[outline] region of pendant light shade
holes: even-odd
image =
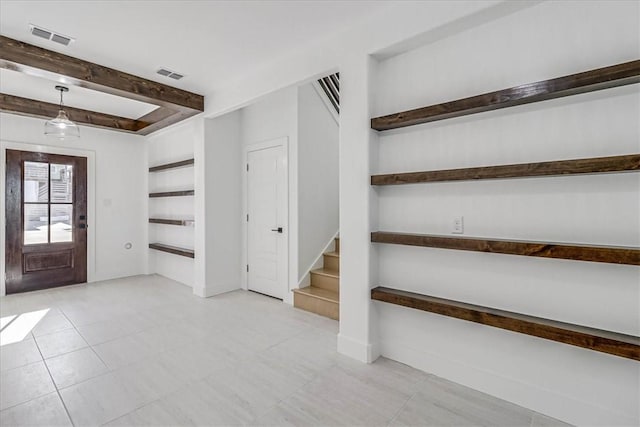
[[[63,93],[69,90],[67,87],[59,86],[55,86],[56,90],[60,91],[60,109],[56,117],[45,122],[44,131],[45,136],[59,139],[72,138],[77,138],[80,136],[79,131],[79,127],[69,119],[63,108],[63,100],[62,102]]]

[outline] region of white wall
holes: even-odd
[[[298,94],[296,86],[278,91],[246,107],[241,110],[241,133],[242,147],[246,148],[250,145],[282,137],[288,137],[289,215],[289,224],[283,225],[288,234],[289,250],[289,263],[288,286],[289,290],[296,287],[298,274],[298,234],[297,213],[298,209],[297,194],[297,180],[292,178],[297,176],[298,164]],[[243,245],[242,249],[243,259],[242,265],[246,265],[246,227],[243,227]],[[292,292],[285,292],[284,302],[292,304]],[[243,275],[243,284],[246,289],[246,271]],[[247,197],[243,195],[243,201]],[[243,174],[243,179],[247,178]]]
[[[298,259],[298,281],[306,274],[329,241],[339,229],[339,172],[338,168],[339,130],[338,125],[311,83],[298,87]]]
[[[379,63],[373,115],[381,115],[637,59],[640,51],[639,2],[547,2]],[[583,425],[639,425],[640,369],[638,362],[470,323],[380,303],[377,307],[381,354],[566,421]],[[464,215],[465,235],[473,236],[640,247],[640,182],[636,173],[589,176],[427,184],[377,189],[379,230],[449,235],[453,216]],[[438,122],[377,135],[378,166],[373,171],[380,173],[428,170],[628,154],[640,151],[640,90],[635,85]],[[639,267],[384,245],[378,245],[379,281],[381,285],[639,336],[640,332],[640,272]]]
[[[61,141],[46,139],[43,134],[43,120],[8,114],[0,114],[0,137],[3,154],[6,147],[26,150],[50,152],[73,155],[84,155],[88,157],[88,197],[89,201],[88,222],[88,281],[97,281],[146,273],[146,248],[147,234],[146,217],[147,207],[146,196],[147,176],[141,165],[145,164],[145,145],[142,137],[81,126],[81,139]],[[2,214],[1,234],[2,267],[4,262],[4,196],[1,196],[0,207]],[[5,163],[3,159],[0,174],[2,191],[4,191]],[[4,274],[3,270],[0,293],[4,294]],[[127,242],[133,243],[131,250],[124,249]]]
[[[209,296],[241,288],[241,275],[243,271],[241,264],[242,256],[242,228],[244,224],[242,212],[242,179],[243,171],[241,155],[242,151],[241,136],[241,115],[239,111],[212,119],[204,120],[204,141],[205,188],[204,237],[205,289],[196,293]]]
[[[148,160],[142,164],[149,165],[143,170],[148,171],[148,167],[194,158],[194,144],[200,132],[196,121],[192,119],[184,123],[153,134],[146,139],[148,155]],[[147,249],[149,260],[149,273],[156,273],[193,287],[195,279],[194,259],[176,255],[151,249]],[[185,167],[152,173],[148,173],[148,192],[157,192],[187,190],[194,190],[194,167]],[[149,217],[160,218],[194,219],[195,213],[194,196],[181,197],[148,198],[149,209]],[[194,227],[190,227],[159,224],[149,224],[149,243],[160,243],[194,250]]]

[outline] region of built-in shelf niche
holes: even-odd
[[[196,222],[188,217],[192,215],[187,213],[186,217],[180,217],[180,214],[175,215],[159,212],[154,212],[153,216],[148,220],[150,224],[168,225],[182,227],[193,227]],[[194,259],[195,255],[194,250],[178,246],[161,243],[149,243],[149,248],[154,250]],[[193,167],[195,163],[193,158],[153,166],[148,169],[149,173],[169,172],[184,168]],[[194,190],[175,190],[173,191],[149,192],[150,199],[187,197],[196,195]],[[184,235],[176,235],[176,231],[165,230],[160,233],[160,229],[156,229],[154,234],[158,233],[166,238],[180,238],[177,240],[184,241]],[[187,185],[193,185],[193,180]],[[166,208],[170,205],[162,205]]]
[[[378,287],[371,290],[371,299],[465,320],[635,360],[640,360],[640,337],[546,319],[392,288]],[[380,131],[395,129],[441,120],[632,84],[640,83],[640,59],[628,62],[479,95],[392,114],[371,119],[371,128]],[[376,231],[371,233],[371,242],[452,250],[457,250],[639,266],[640,262],[640,248],[526,241]],[[625,155],[479,167],[372,175],[370,179],[373,186],[496,179],[631,172],[640,170],[640,154],[634,153]]]

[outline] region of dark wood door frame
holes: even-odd
[[[7,294],[87,282],[87,227],[88,219],[87,204],[88,182],[86,157],[53,154],[6,149],[5,214],[5,282]],[[23,165],[25,161],[65,164],[73,164],[73,209],[72,217],[73,237],[72,242],[66,242],[24,245],[24,210],[23,195],[24,169]],[[49,195],[47,204],[64,204],[64,202],[55,202]],[[49,226],[48,235],[51,231]]]

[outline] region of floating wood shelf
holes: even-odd
[[[371,185],[393,185],[436,182],[472,180],[499,179],[525,177],[535,177],[580,174],[591,174],[636,171],[640,171],[640,154],[605,157],[518,164],[468,168],[376,175],[371,176]]]
[[[543,81],[536,82],[471,97],[378,117],[371,119],[371,128],[381,131],[400,128],[440,120],[536,102],[631,84],[640,82],[640,59],[629,62],[592,70],[580,73]]]
[[[183,167],[190,166],[194,164],[194,158],[166,164],[154,166],[149,168],[149,172],[154,172],[163,171],[169,169],[173,169]]]
[[[150,198],[167,197],[188,196],[193,196],[194,194],[194,190],[186,190],[184,191],[180,191],[162,192],[150,193],[149,196]]]
[[[454,301],[410,292],[382,287],[377,287],[371,290],[371,299],[465,320],[507,330],[567,344],[634,360],[640,360],[640,338],[633,336],[545,319],[501,310]]]
[[[149,223],[160,224],[172,225],[183,226],[193,226],[194,222],[194,220],[181,219],[173,219],[153,218],[149,218]]]
[[[461,237],[384,232],[371,232],[371,242],[460,250],[493,253],[539,257],[620,264],[640,265],[640,248],[630,247],[575,245],[555,243],[522,241]]]
[[[150,243],[149,248],[169,253],[186,257],[190,258],[194,258],[194,250],[182,248],[177,247],[158,243]]]

